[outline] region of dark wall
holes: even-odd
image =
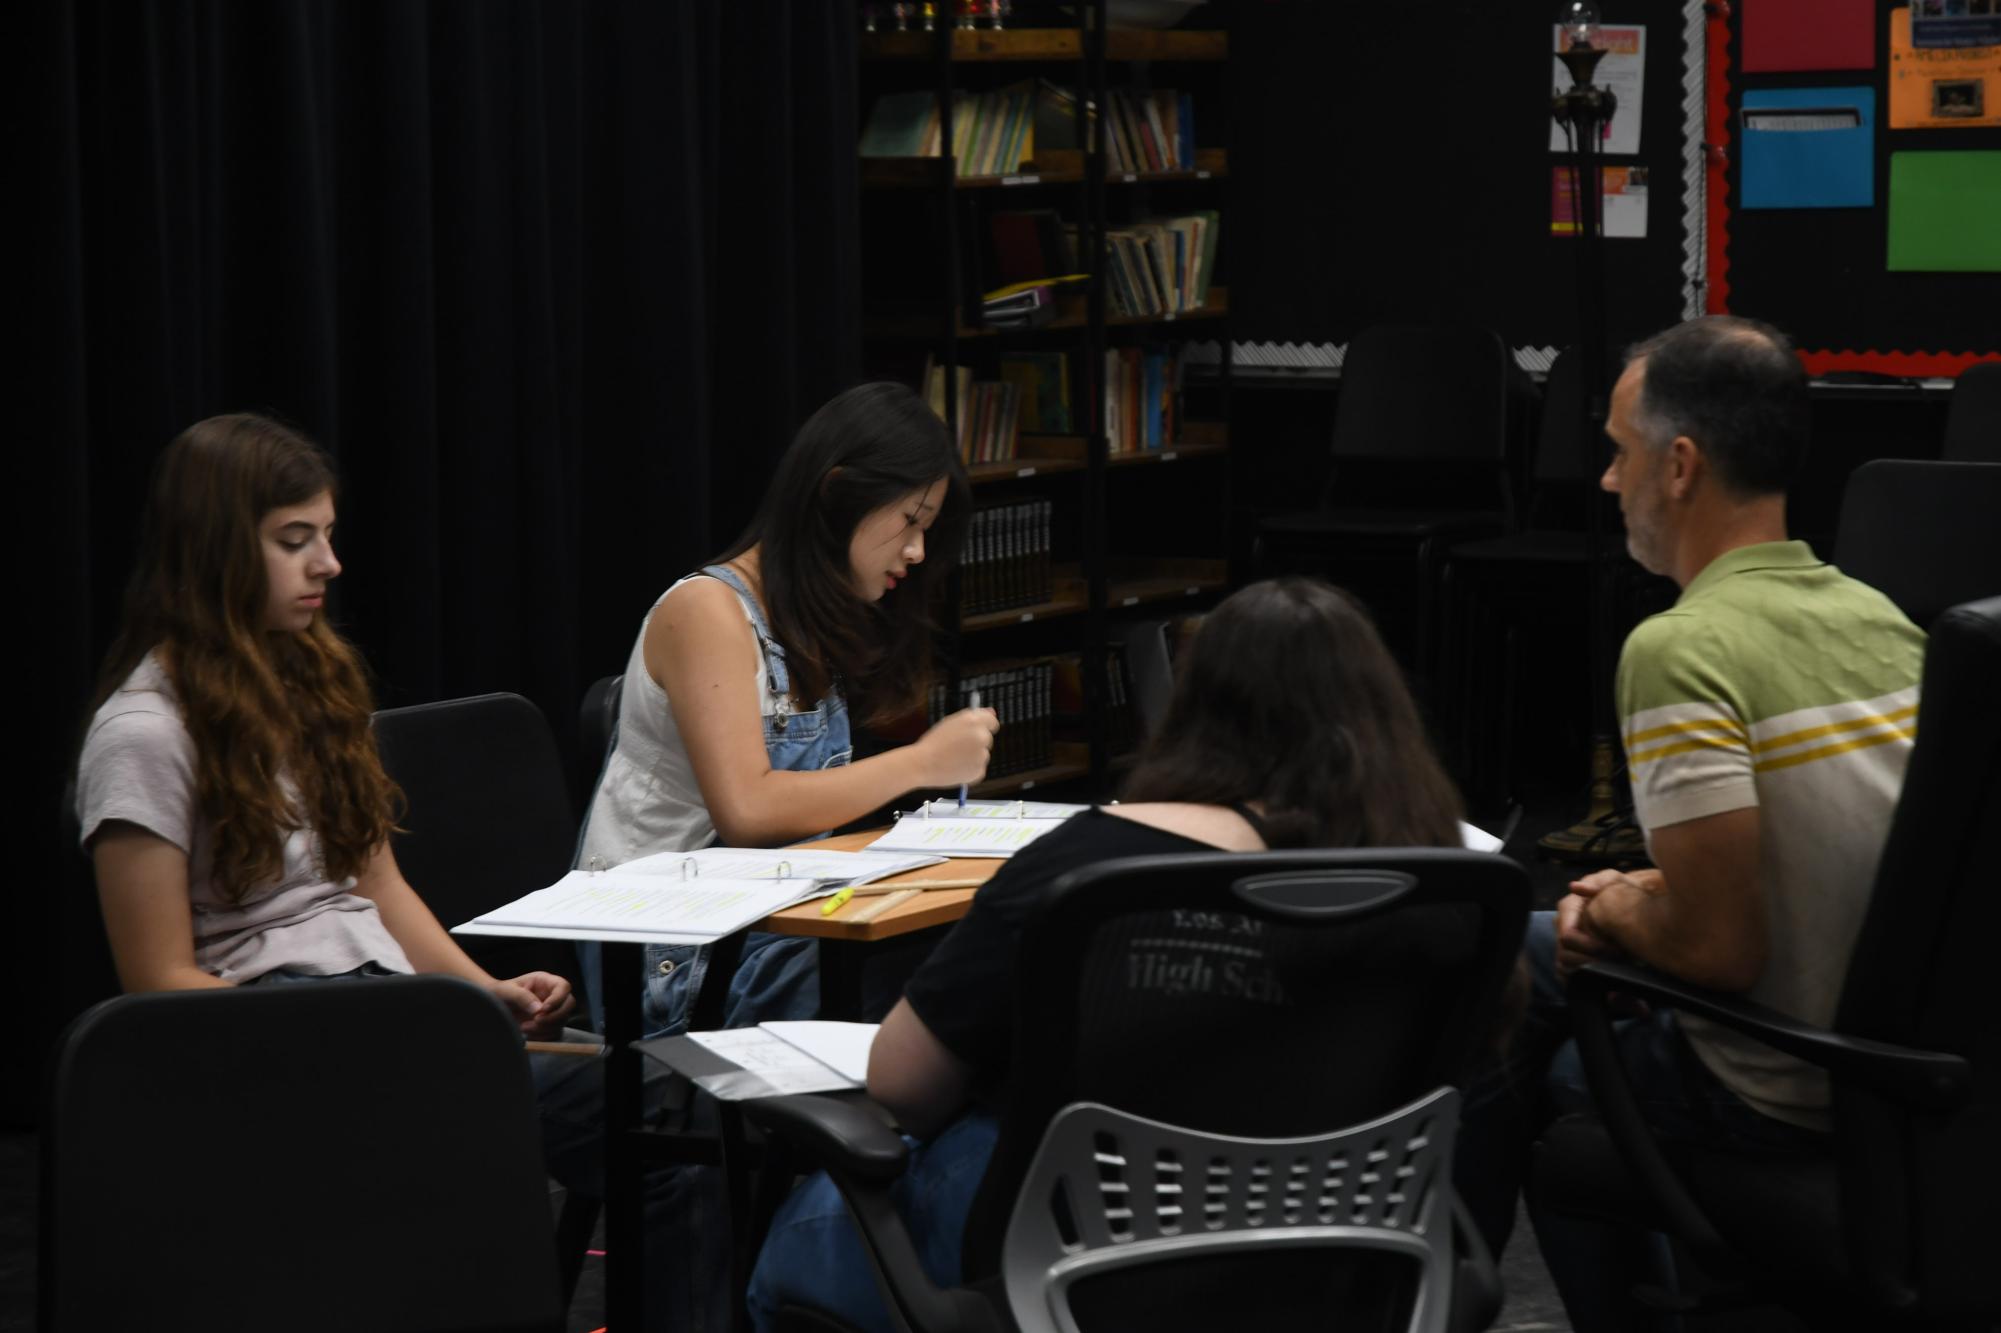
[[[533,698],[566,735],[584,685],[621,668],[642,611],[665,584],[736,534],[797,422],[856,375],[854,7],[850,3],[537,4],[524,0],[286,0],[21,5],[10,17],[11,216],[25,232],[12,322],[27,348],[14,396],[27,407],[13,450],[19,643],[31,643],[24,746],[30,855],[10,937],[25,942],[9,972],[39,1038],[90,984],[70,909],[88,881],[58,826],[59,794],[132,552],[136,512],[150,460],[177,431],[202,416],[248,407],[288,417],[335,453],[343,470],[335,615],[374,664],[385,704],[508,689]],[[29,1042],[0,1112],[20,1119],[37,1086],[41,1041]]]
[[[1232,4],[1229,119],[1232,336],[1243,341],[1345,341],[1360,329],[1381,322],[1475,322],[1494,328],[1512,345],[1561,346],[1576,337],[1575,242],[1550,235],[1550,114],[1554,7],[1461,0],[1431,5],[1372,5],[1296,0]],[[1615,345],[1679,320],[1682,310],[1682,0],[1616,0],[1601,6],[1605,23],[1648,25],[1641,154],[1606,161],[1650,167],[1649,237],[1607,241],[1608,324]]]

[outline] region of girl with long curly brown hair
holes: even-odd
[[[77,808],[119,977],[128,992],[213,987],[289,978],[429,972],[458,975],[491,990],[533,1034],[555,1029],[574,1003],[566,980],[544,972],[499,981],[477,966],[447,934],[400,873],[388,843],[400,795],[380,764],[370,728],[371,693],[362,661],[324,616],[327,586],[342,568],[333,551],[335,480],[328,458],[297,432],[258,415],[236,414],[204,419],[175,438],[156,464],[121,628],[105,662],[78,764]]]

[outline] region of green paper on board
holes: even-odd
[[[2001,271],[2001,151],[1893,152],[1889,170],[1888,269],[1895,271]]]

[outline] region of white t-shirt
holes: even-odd
[[[394,973],[414,970],[371,901],[353,893],[354,878],[332,883],[323,871],[318,837],[310,827],[295,829],[286,840],[278,878],[233,904],[221,895],[212,873],[212,829],[196,808],[195,750],[167,675],[154,654],[149,654],[95,714],[85,741],[78,769],[77,808],[84,847],[107,820],[127,821],[177,846],[188,856],[188,884],[197,966],[222,979],[240,983],[282,968],[312,975],[333,975],[373,962]]]

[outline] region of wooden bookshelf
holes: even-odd
[[[1074,28],[1046,29],[954,29],[950,33],[953,62],[1076,61],[1084,57],[1083,34]],[[1228,34],[1221,31],[1163,31],[1109,28],[1106,33],[1106,59],[1113,61],[1216,62],[1228,57]],[[923,61],[936,57],[935,32],[916,31],[861,33],[858,48],[862,60]]]
[[[1227,423],[1206,421],[1184,421],[1178,440],[1158,450],[1126,450],[1107,455],[1107,466],[1115,468],[1169,464],[1179,461],[1221,456],[1228,451]]]
[[[1061,566],[1052,577],[1050,599],[1033,604],[963,616],[960,630],[967,633],[1015,626],[1080,614],[1089,608],[1088,587],[1076,566]]]
[[[1031,335],[1052,330],[1080,329],[1089,325],[1087,298],[1073,288],[1059,298],[1057,315],[1047,324],[1025,329],[961,324],[956,336],[962,339]],[[885,312],[864,321],[867,336],[889,339],[932,339],[940,334],[935,312],[918,309]],[[1221,285],[1211,286],[1206,304],[1192,310],[1141,316],[1106,314],[1105,326],[1134,327],[1224,319],[1228,314],[1228,289]]]
[[[975,485],[999,481],[1024,479],[1036,476],[1081,471],[1087,466],[1086,453],[1087,443],[1084,437],[1071,435],[1044,435],[1024,433],[1017,437],[1017,456],[1011,459],[977,463],[967,465],[968,480]]]
[[[1084,153],[1074,149],[1041,150],[1012,175],[950,176],[955,189],[997,189],[1078,184],[1085,179]],[[864,187],[882,189],[937,189],[947,178],[946,159],[938,157],[861,158],[860,179]],[[1227,150],[1219,148],[1197,149],[1197,166],[1191,170],[1152,172],[1107,172],[1108,186],[1147,185],[1228,178]]]
[[[1113,255],[1106,235],[1128,217],[1208,210],[1228,221],[1229,154],[1197,144],[1189,171],[1120,172],[1074,148],[1030,147],[1013,173],[962,177],[952,157],[861,158],[862,208],[885,280],[871,281],[863,328],[886,367],[916,361],[971,369],[971,383],[991,385],[1017,356],[1029,365],[1015,380],[1029,392],[1046,392],[1059,369],[1070,392],[1069,431],[1015,435],[1013,457],[966,465],[983,505],[1034,503],[1063,561],[1049,569],[1046,598],[1033,604],[959,615],[952,678],[961,684],[994,649],[1074,659],[1066,725],[1046,767],[981,783],[974,791],[1000,797],[1071,782],[1103,784],[1111,757],[1133,743],[1137,706],[1125,677],[1105,673],[1135,607],[1165,618],[1205,608],[1228,583],[1227,542],[1205,536],[1207,516],[1170,544],[1129,523],[1111,524],[1120,498],[1143,494],[1193,514],[1215,504],[1227,529],[1233,469],[1213,466],[1230,455],[1227,363],[1220,392],[1199,402],[1206,420],[1188,420],[1174,407],[1174,439],[1160,448],[1108,454],[1102,414],[1108,399],[1145,421],[1159,409],[1148,396],[1128,404],[1124,395],[1181,386],[1152,369],[1165,344],[1169,363],[1191,339],[1229,338],[1228,252],[1220,250],[1203,306],[1153,315],[1111,314]],[[1084,56],[1097,38],[1084,30],[1091,7],[1080,7],[1076,27],[872,33],[860,37],[862,104],[930,82],[935,99],[987,93],[1042,74],[1069,88],[1072,112],[1085,98],[1100,108],[1099,130],[1112,137],[1115,85],[1178,91],[1195,109],[1197,128],[1220,126],[1229,38],[1222,32],[1107,30],[1102,63]],[[1049,321],[1033,328],[987,326],[977,303],[988,270],[1034,271],[1062,261],[1092,277],[1057,290]],[[976,392],[959,400],[974,416],[969,434],[989,449],[1001,399]],[[1042,215],[1032,228],[1040,255],[1033,267],[1020,262],[1031,228],[993,236],[993,216],[1024,211]],[[1074,239],[1075,260],[1053,258],[1049,214]],[[1138,480],[1136,470],[1199,462],[1195,472]],[[899,245],[905,228],[927,228],[936,246]],[[1146,62],[1210,62],[1148,73]],[[1124,129],[1149,141],[1162,137],[1129,123]],[[1107,557],[1113,542],[1130,558]],[[1140,557],[1164,546],[1173,556]]]
[[[1086,467],[1086,439],[1081,436],[1021,434],[1018,438],[1016,458],[967,465],[968,480],[974,485],[1080,471]],[[1177,441],[1159,450],[1130,450],[1108,454],[1107,465],[1113,468],[1153,466],[1225,455],[1228,446],[1226,422],[1186,421]]]
[[[1194,599],[1227,587],[1227,562],[1220,559],[1150,559],[1112,562],[1106,605],[1113,611],[1143,605]]]
[[[1081,742],[1051,742],[1052,762],[1046,766],[984,781],[969,788],[969,795],[988,797],[1013,794],[1085,777],[1090,774],[1089,747]]]

